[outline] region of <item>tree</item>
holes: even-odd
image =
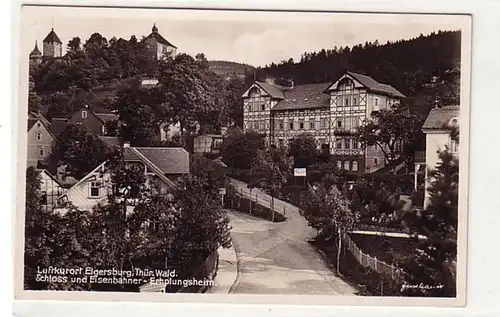
[[[457,157],[446,149],[439,154],[440,161],[434,170],[430,171],[428,192],[430,196],[429,204],[424,211],[407,216],[405,222],[414,233],[423,235],[428,238],[421,241],[418,249],[403,265],[404,269],[409,273],[405,280],[406,284],[431,285],[437,286],[429,289],[421,288],[403,290],[407,295],[414,296],[451,297],[456,295],[456,286],[455,271],[457,252],[458,208],[459,172],[459,162]]]
[[[412,114],[406,106],[397,105],[390,109],[383,109],[373,114],[371,119],[359,128],[359,139],[364,147],[375,146],[381,150],[384,156],[386,161],[390,164],[398,159],[402,155],[405,157],[413,155],[414,150],[413,145],[422,125],[422,117],[418,115]]]
[[[301,134],[294,138],[290,144],[289,149],[289,155],[294,157],[295,163],[297,167],[307,167],[312,164],[316,163],[318,155],[317,144],[316,140],[312,135],[308,134]]]
[[[221,150],[224,163],[231,167],[246,170],[250,170],[252,166],[253,160],[256,156],[258,151],[264,149],[265,145],[263,136],[255,132],[251,131],[243,133],[240,129],[233,129],[228,132],[228,136],[224,140]]]
[[[254,180],[250,185],[252,187],[258,187],[264,189],[271,197],[271,201],[272,221],[274,221],[274,197],[280,196],[283,186],[287,183],[291,176],[294,162],[293,163],[293,158],[288,157],[286,149],[281,148],[271,148],[267,150],[260,150],[258,151],[251,169]]]
[[[327,175],[319,186],[315,189],[310,187],[308,191],[304,193],[301,199],[303,203],[301,210],[305,218],[311,227],[317,229],[319,233],[325,236],[337,236],[337,271],[340,276],[340,263],[341,249],[343,236],[354,229],[359,219],[359,213],[351,209],[348,202],[342,194],[336,187],[330,175]]]
[[[180,213],[180,222],[174,244],[170,250],[169,255],[169,263],[175,268],[179,278],[186,278],[190,276],[202,265],[206,258],[220,247],[228,248],[231,244],[229,221],[226,213],[222,208],[217,186],[211,185],[209,178],[192,175],[187,175],[182,177],[179,185],[179,189],[175,191],[174,195],[175,207]]]
[[[52,159],[56,162],[58,166],[65,166],[66,175],[79,179],[83,177],[93,169],[111,157],[117,155],[116,149],[112,147],[108,147],[101,139],[86,127],[82,125],[75,125],[69,124],[60,135],[52,153]]]

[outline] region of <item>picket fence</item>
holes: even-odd
[[[377,273],[382,274],[389,276],[394,280],[400,278],[405,273],[399,268],[388,264],[373,257],[369,255],[364,253],[353,241],[348,234],[345,234],[343,238],[344,247],[346,247],[354,256],[360,265],[369,268]]]

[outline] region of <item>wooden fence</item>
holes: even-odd
[[[361,265],[370,269],[380,274],[383,274],[387,276],[391,276],[392,279],[397,279],[401,277],[404,273],[400,268],[388,264],[375,258],[369,255],[364,253],[353,241],[348,234],[345,234],[343,238],[344,247],[346,247],[354,256]]]

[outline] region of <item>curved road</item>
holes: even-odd
[[[315,231],[307,225],[306,221],[299,213],[298,208],[288,203],[275,199],[275,210],[282,210],[286,207],[287,220],[280,223],[275,223],[251,216],[242,212],[229,211],[233,242],[239,259],[239,276],[232,288],[232,293],[256,294],[305,294],[340,295],[353,295],[355,290],[340,278],[335,276],[314,248],[306,241],[315,236]],[[238,191],[248,198],[250,196],[250,192],[245,183],[232,179],[230,183],[237,187]],[[270,196],[257,189],[252,189],[252,196],[257,195],[259,200],[270,201]]]

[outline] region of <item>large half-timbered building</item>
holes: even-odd
[[[358,127],[375,112],[391,106],[400,102],[404,95],[392,86],[380,83],[368,76],[351,72],[347,72],[333,83],[310,84],[285,87],[257,81],[243,94],[244,106],[244,131],[252,130],[265,135],[267,143],[277,145],[286,145],[295,137],[301,134],[307,133],[315,137],[319,149],[332,155],[339,169],[363,173],[373,171],[383,167],[385,163],[383,153],[375,147],[363,148],[357,138],[356,133]]]

